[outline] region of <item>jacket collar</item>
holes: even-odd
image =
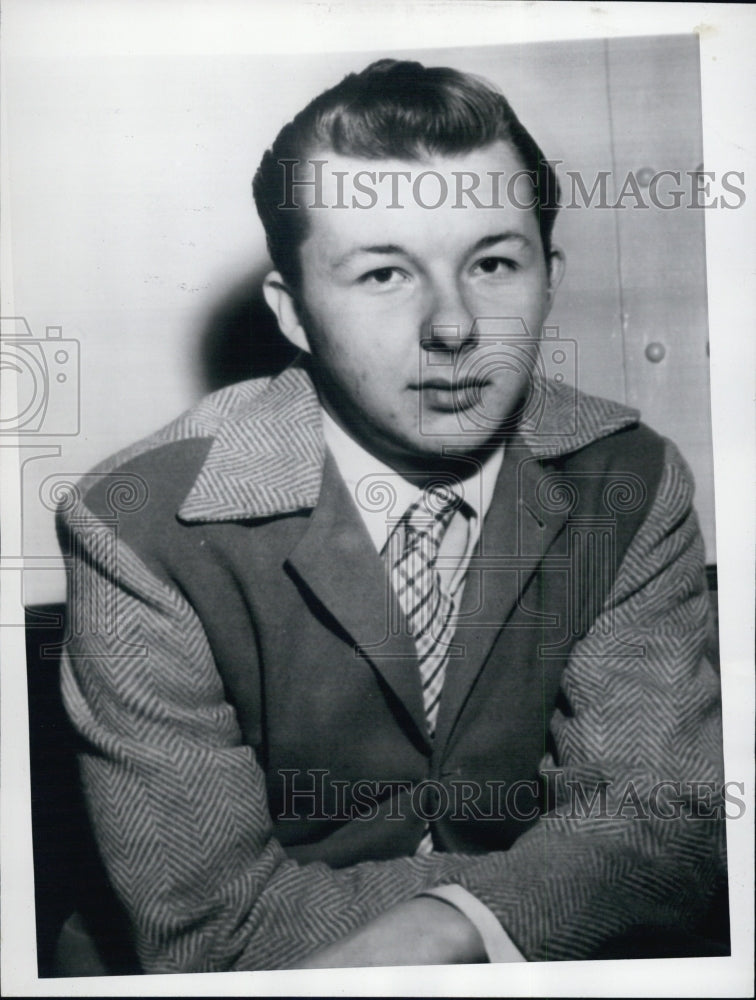
[[[216,394],[217,406],[212,434],[213,440],[201,470],[178,512],[184,521],[224,521],[278,516],[316,507],[321,487],[325,454],[319,402],[302,357],[277,376],[235,386]],[[638,411],[540,378],[535,381],[525,417],[515,436],[534,455],[546,459],[573,452],[622,428],[638,423]],[[213,406],[212,399],[200,404],[204,413]]]

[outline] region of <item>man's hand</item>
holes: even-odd
[[[454,906],[436,898],[422,897],[399,904],[339,941],[315,953],[292,968],[343,968],[367,966],[383,966],[453,964],[486,962],[487,958],[482,938],[472,922]]]

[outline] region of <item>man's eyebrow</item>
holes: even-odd
[[[377,244],[371,245],[354,247],[338,258],[333,264],[334,268],[339,268],[349,263],[353,258],[363,254],[370,254],[389,255],[400,254],[408,257],[412,257],[411,253],[402,246],[395,244]],[[503,232],[484,236],[471,247],[469,253],[474,253],[503,242],[517,242],[525,249],[532,248],[533,244],[531,240],[522,233],[512,230],[508,230]]]
[[[353,258],[361,254],[402,254],[409,257],[408,252],[401,246],[394,244],[382,244],[376,245],[354,247],[338,258],[334,263],[334,267],[340,267],[347,263]]]
[[[509,230],[500,233],[484,236],[472,247],[471,252],[476,252],[480,250],[485,249],[503,242],[519,242],[525,249],[533,246],[532,241],[522,233],[515,231]]]

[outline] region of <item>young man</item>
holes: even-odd
[[[705,658],[707,596],[689,473],[675,448],[639,423],[637,413],[538,375],[537,343],[564,265],[551,240],[558,187],[549,166],[502,96],[482,82],[452,70],[382,60],[318,97],[283,129],[255,177],[255,194],[274,265],[264,291],[283,333],[302,353],[281,376],[231,386],[99,470],[61,521],[65,549],[72,554],[72,634],[62,680],[68,712],[85,742],[80,762],[93,825],[110,878],[130,917],[141,966],[147,972],[583,958],[624,953],[622,943],[667,934],[672,953],[705,909],[720,862],[721,821],[699,791],[721,783],[718,683]]]

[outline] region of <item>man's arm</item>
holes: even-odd
[[[66,517],[64,547],[73,554],[71,608],[72,634],[63,663],[63,691],[68,713],[87,746],[80,759],[84,789],[97,840],[111,880],[132,921],[138,955],[146,972],[162,972],[284,968],[345,936],[391,908],[436,885],[458,882],[461,872],[483,866],[494,879],[498,856],[470,858],[442,855],[365,863],[336,871],[321,863],[301,865],[288,858],[272,834],[265,780],[251,747],[242,743],[235,712],[228,702],[201,624],[183,595],[156,577],[138,556],[81,504]],[[434,961],[460,961],[459,947],[481,947],[473,925],[446,903],[436,902],[437,912],[455,920],[456,933],[446,934],[440,917]]]
[[[462,875],[460,883],[490,908],[528,960],[591,958],[607,941],[635,931],[684,932],[703,911],[720,864],[724,830],[717,791],[722,781],[719,682],[704,657],[708,618],[701,537],[691,505],[693,488],[688,470],[675,448],[669,444],[664,474],[650,511],[627,552],[612,591],[593,629],[576,645],[562,680],[567,709],[556,711],[550,723],[556,751],[541,761],[545,779],[552,789],[548,812],[510,848],[493,880],[474,871]],[[373,948],[385,964],[405,964],[412,934],[406,906],[401,905],[309,962],[337,965],[368,964]]]
[[[455,907],[435,898],[419,897],[400,903],[332,945],[320,950],[295,966],[300,969],[319,968],[342,968],[375,966],[461,964],[481,962],[486,960],[483,940],[474,925]]]
[[[484,962],[501,963],[526,961],[488,909],[457,883],[428,891],[421,896],[397,905],[335,943],[309,956],[294,968],[341,968],[366,966],[463,964]],[[466,897],[462,902],[460,893]]]
[[[678,818],[633,819],[632,809],[618,810],[630,780],[641,796],[661,780],[720,780],[717,680],[700,665],[706,614],[702,587],[700,538],[690,507],[691,487],[683,466],[672,453],[659,493],[626,558],[599,626],[577,646],[563,678],[569,712],[556,714],[551,725],[558,753],[542,763],[563,769],[552,810],[506,852],[477,858],[443,855],[364,864],[334,872],[324,864],[296,865],[272,837],[263,776],[250,747],[242,745],[233,709],[227,704],[199,621],[181,595],[158,581],[137,557],[92,516],[82,516],[78,531],[86,584],[78,596],[116,607],[117,634],[84,630],[72,643],[63,681],[70,715],[91,747],[83,759],[83,777],[100,845],[113,882],[132,916],[140,957],[147,971],[187,971],[235,968],[283,968],[336,942],[432,886],[460,883],[490,908],[527,958],[581,958],[617,934],[643,926],[684,925],[704,905],[717,859],[719,822],[690,818],[690,796],[684,788]],[[575,816],[565,780],[575,781],[589,799],[598,782],[609,780],[608,816]],[[382,919],[379,926],[381,955],[389,955],[392,920]],[[396,963],[401,965],[408,936],[393,922]],[[616,640],[644,644],[644,656],[626,657]],[[135,657],[125,642],[148,644],[147,656]],[[456,961],[461,940],[455,938],[446,961]],[[470,928],[458,924],[463,939]]]

